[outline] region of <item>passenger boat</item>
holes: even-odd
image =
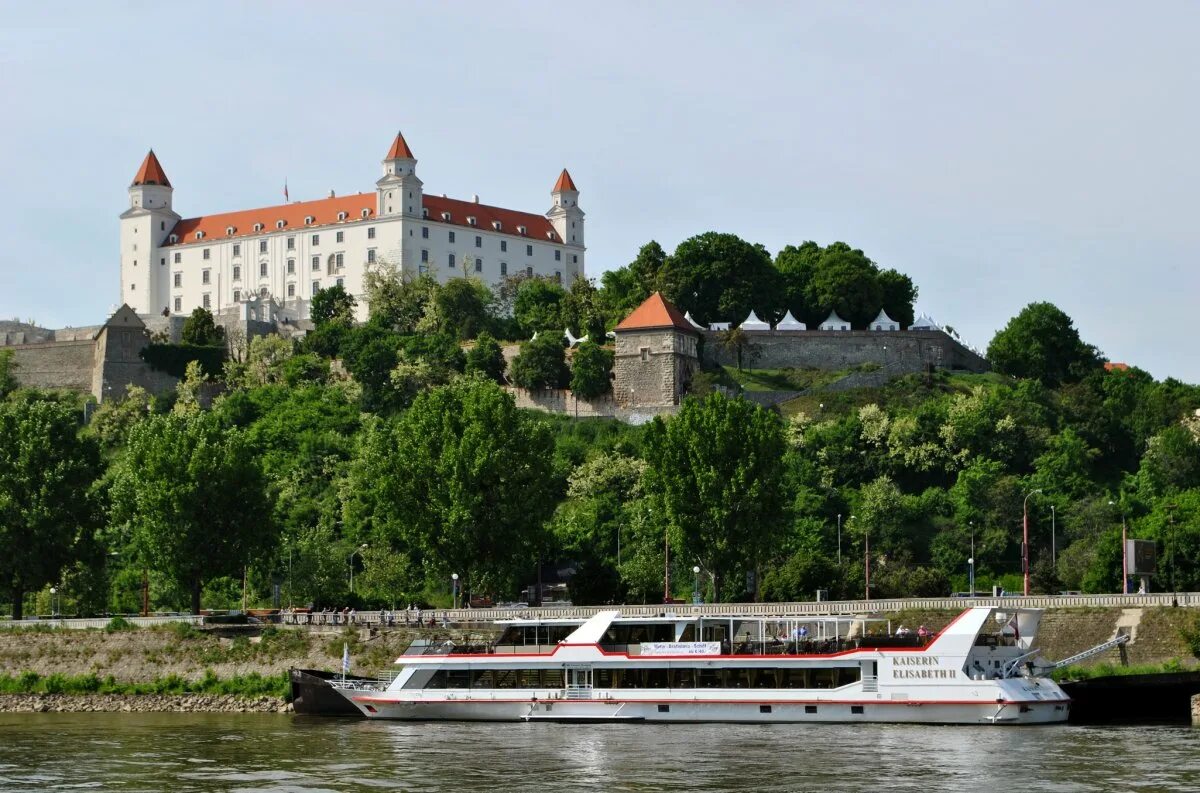
[[[1034,642],[1042,611],[1038,609],[969,607],[936,635],[920,636],[891,631],[890,620],[857,616],[799,617],[689,616],[666,613],[656,617],[622,617],[618,611],[603,611],[586,620],[518,619],[498,622],[503,633],[487,646],[433,646],[399,657],[400,672],[386,685],[332,681],[335,688],[369,718],[413,720],[723,722],[868,722],[962,724],[1040,724],[1067,720],[1071,700],[1054,681],[1036,674]]]

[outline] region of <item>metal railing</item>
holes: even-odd
[[[46,617],[48,618],[28,618],[21,620],[14,620],[0,617],[0,629],[31,628],[74,629],[103,629],[111,623],[113,617],[73,618]],[[143,617],[139,616],[122,616],[121,619],[130,624],[139,627],[149,627],[174,623],[185,623],[193,625],[203,625],[204,616],[190,615],[167,615]]]

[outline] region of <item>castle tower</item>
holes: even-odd
[[[613,395],[617,403],[623,407],[665,407],[679,404],[699,368],[698,347],[699,332],[661,293],[655,292],[614,329],[615,347]]]
[[[382,162],[383,175],[377,182],[377,213],[379,217],[402,215],[410,217],[422,217],[422,181],[414,174],[417,160],[403,137],[399,131]]]
[[[552,190],[553,205],[546,215],[558,235],[566,245],[579,249],[576,255],[582,264],[582,251],[585,245],[584,230],[584,213],[578,206],[579,191],[568,171],[564,168]],[[576,275],[583,275],[581,265]]]
[[[161,246],[180,218],[172,209],[173,189],[155,153],[150,149],[128,189],[130,206],[120,217],[121,223],[121,291],[118,302],[126,304],[140,314],[158,313],[167,307],[169,276],[165,251],[161,250]]]

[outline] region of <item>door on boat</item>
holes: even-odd
[[[592,695],[592,667],[588,665],[568,665],[566,669],[567,699],[590,699]]]

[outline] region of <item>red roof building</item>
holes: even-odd
[[[694,334],[698,333],[696,327],[689,323],[677,307],[663,297],[660,292],[655,292],[615,327],[615,332],[672,328]]]

